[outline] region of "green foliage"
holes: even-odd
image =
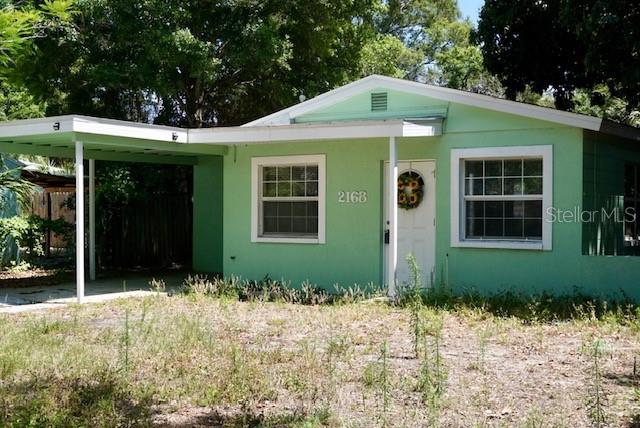
[[[361,49],[365,33],[364,18],[373,0],[325,0],[310,7],[307,1],[226,0],[219,2],[160,0],[143,1],[115,0],[79,0],[73,27],[57,27],[46,30],[47,37],[36,40],[37,51],[20,63],[15,77],[48,103],[48,113],[80,112],[84,114],[195,127],[242,123],[296,102],[300,93],[311,96],[347,82],[359,73]]]
[[[472,24],[468,21],[461,21],[456,1],[450,0],[393,0],[386,2],[381,2],[374,13],[373,24],[376,35],[365,46],[363,53],[363,75],[372,72],[398,77],[424,81],[434,84],[493,95],[501,95],[501,88],[497,80],[487,73],[483,65],[480,49],[472,40]]]
[[[356,285],[348,288],[336,287],[336,294],[329,294],[325,290],[307,282],[303,283],[300,288],[293,288],[287,283],[280,281],[275,281],[267,277],[260,281],[243,280],[235,276],[228,278],[209,278],[205,276],[195,275],[189,275],[182,284],[182,292],[188,295],[230,298],[246,301],[281,302],[310,305],[341,303],[352,303],[372,298],[381,294],[381,290],[371,285],[363,287]]]
[[[49,230],[54,234],[64,237],[69,247],[73,238],[73,226],[65,221],[64,219],[48,220],[35,216],[24,217],[16,216],[17,217],[4,218],[0,219],[0,242],[4,242],[8,238],[13,239],[24,252],[26,259],[31,260],[44,255],[44,242],[46,231]]]
[[[591,91],[593,96],[590,104],[604,105],[604,98],[597,95],[601,92],[600,85],[605,85],[613,96],[628,102],[626,109],[628,113],[640,106],[640,63],[632,57],[640,48],[640,36],[636,30],[640,25],[640,8],[623,0],[610,0],[567,1],[551,0],[532,2],[523,2],[515,0],[487,0],[481,12],[478,33],[487,69],[496,74],[505,87],[507,96],[513,99],[528,87],[539,94],[551,86],[554,91],[556,108],[567,110],[574,107],[573,93],[577,89]],[[590,112],[604,115],[607,111],[606,105],[603,110]]]
[[[9,198],[13,195],[22,206],[27,203],[28,199],[35,190],[35,186],[31,183],[21,178],[19,169],[13,169],[9,170],[0,170],[0,212],[5,205],[9,203]],[[0,162],[2,162],[2,158],[0,155]]]
[[[435,424],[441,405],[442,398],[446,390],[446,384],[448,377],[448,373],[441,354],[441,350],[443,321],[442,314],[429,312],[425,317],[424,338],[424,346],[422,352],[417,382],[417,389],[421,394],[422,402],[427,408],[429,416],[431,420],[431,425]]]
[[[31,93],[23,87],[19,87],[11,84],[9,82],[0,80],[0,122],[9,120],[33,118],[43,117],[45,109],[44,103],[37,101]]]
[[[408,73],[408,71],[415,68],[422,63],[423,58],[420,52],[409,48],[398,38],[389,34],[376,34],[363,46],[362,57],[362,75],[367,76],[373,74],[377,74],[400,78],[404,78]]]
[[[68,22],[74,14],[72,0],[46,0],[37,6],[32,2],[16,2],[0,3],[0,75],[5,74],[1,71],[6,71],[6,67],[13,66],[21,55],[25,55],[31,46],[34,39],[41,36],[44,29],[57,25]]]
[[[594,427],[600,428],[606,425],[607,421],[607,415],[606,411],[607,403],[607,399],[606,392],[603,385],[604,381],[603,377],[602,360],[606,345],[601,339],[596,339],[590,346],[588,351],[591,362],[591,366],[589,372],[589,380],[587,400],[587,409],[588,415],[592,422]]]

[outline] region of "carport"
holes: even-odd
[[[188,144],[188,131],[184,129],[73,115],[15,121],[0,124],[0,152],[14,154],[26,154],[75,159],[76,221],[76,292],[78,304],[85,301],[85,257],[89,256],[89,278],[92,282],[96,280],[95,201],[95,160],[159,163],[185,165],[197,165],[199,156],[219,156],[224,154],[228,148],[224,145]],[[88,256],[85,251],[85,175],[84,160],[88,160]]]

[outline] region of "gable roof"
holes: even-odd
[[[311,99],[242,125],[243,127],[266,126],[273,126],[289,124],[297,117],[305,114],[340,102],[360,93],[375,89],[383,88],[420,95],[447,102],[458,103],[464,105],[542,120],[563,125],[595,131],[611,133],[628,138],[640,140],[640,129],[618,124],[595,117],[548,108],[464,91],[430,85],[417,82],[377,75],[372,75],[317,96]]]

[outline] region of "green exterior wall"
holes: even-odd
[[[215,273],[222,273],[223,269],[222,263],[223,247],[223,158],[216,156],[203,157],[198,158],[198,163],[194,166],[193,177],[193,269],[198,272]]]
[[[216,253],[198,254],[211,248],[203,237],[194,244],[194,265],[200,270],[213,271],[221,262],[225,276],[236,275],[250,279],[268,277],[290,281],[295,287],[306,281],[331,289],[335,283],[343,286],[382,282],[383,227],[382,222],[383,164],[388,158],[388,140],[361,140],[242,145],[230,150],[223,158],[223,193],[224,243],[220,261]],[[433,159],[436,163],[436,283],[446,283],[457,291],[474,290],[484,293],[503,291],[571,293],[576,287],[589,294],[608,295],[623,289],[630,296],[640,299],[640,292],[635,282],[640,272],[640,258],[618,257],[595,257],[583,255],[582,225],[578,222],[554,223],[553,228],[553,249],[548,251],[466,248],[450,247],[451,222],[450,201],[450,150],[456,148],[538,145],[552,145],[554,160],[553,207],[563,210],[572,210],[583,205],[583,165],[585,161],[582,130],[532,119],[455,104],[446,104],[410,94],[396,94],[390,91],[388,117],[408,111],[445,111],[443,136],[399,139],[399,160]],[[284,156],[299,154],[326,154],[326,244],[251,243],[251,158],[258,156]],[[366,94],[303,117],[299,121],[319,121],[360,118],[370,101]],[[369,196],[366,204],[338,204],[337,192],[343,191],[366,190]],[[198,163],[194,180],[213,181],[212,172],[204,173],[198,178],[197,168],[209,169],[215,166]],[[212,240],[219,236],[198,223],[206,219],[202,214],[194,220],[195,232],[207,230]],[[202,183],[194,192],[196,199],[211,191]],[[398,256],[402,264],[406,255]]]

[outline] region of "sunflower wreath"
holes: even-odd
[[[406,210],[413,209],[419,206],[423,199],[424,191],[424,181],[421,175],[414,171],[408,171],[401,174],[398,178],[398,206]]]

